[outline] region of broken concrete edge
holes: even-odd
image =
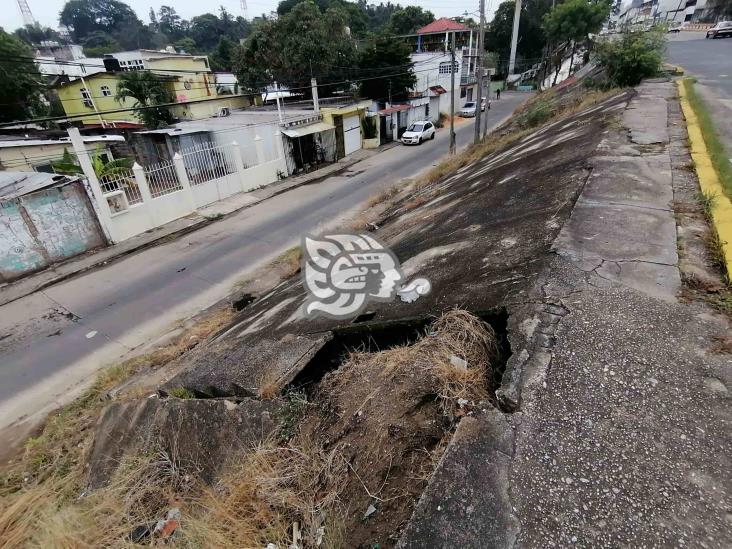
[[[711,159],[702,133],[697,114],[689,101],[683,78],[679,79],[677,83],[682,109],[686,123],[692,158],[702,192],[706,195],[714,197],[711,207],[712,222],[717,233],[724,258],[726,272],[728,281],[732,275],[732,203],[725,193]]]
[[[475,415],[464,417],[460,422],[424,491],[418,501],[397,545],[399,549],[431,547],[435,548],[464,547],[512,547],[521,527],[513,512],[509,492],[509,474],[514,452],[515,435],[505,416],[498,410],[490,407]]]

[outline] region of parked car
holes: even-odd
[[[419,144],[428,139],[434,139],[435,135],[435,128],[433,123],[429,121],[414,121],[403,134],[401,138],[401,142],[406,145],[413,144]]]
[[[678,33],[681,31],[683,24],[680,22],[676,21],[672,21],[668,26],[667,32],[670,33]]]
[[[467,101],[464,105],[459,112],[461,117],[474,117],[476,114],[476,106],[477,102],[473,101]],[[481,101],[481,112],[484,112],[486,108],[490,109],[490,100],[485,97],[483,97]]]
[[[732,36],[732,21],[723,21],[718,23],[713,27],[707,30],[706,37],[708,39],[714,39],[719,38],[728,37]]]

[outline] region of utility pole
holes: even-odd
[[[279,87],[277,81],[274,81],[275,92],[276,100],[278,115],[279,123],[282,124],[283,122],[283,118],[280,103]]]
[[[317,114],[320,114],[318,90],[316,78],[311,78],[311,90],[313,101],[314,112]]]
[[[484,38],[485,16],[485,0],[480,0],[480,22],[477,40],[477,50],[476,63],[477,79],[478,98],[476,106],[475,127],[474,136],[474,144],[478,144],[481,139],[482,96],[483,90],[483,52],[484,48],[483,44]]]
[[[519,27],[520,17],[522,6],[522,0],[516,0],[515,5],[515,10],[513,22],[513,27],[508,73],[510,75],[514,73]]]
[[[451,77],[451,102],[450,125],[449,154],[453,156],[456,152],[456,145],[454,127],[455,103],[455,30],[452,33],[451,58],[451,65],[450,69]]]

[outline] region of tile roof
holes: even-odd
[[[432,22],[416,31],[417,34],[422,34],[435,33],[449,31],[459,31],[470,30],[466,26],[462,24],[445,17],[443,17]]]

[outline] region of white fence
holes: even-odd
[[[277,159],[269,160],[265,156],[261,140],[255,138],[253,154],[247,156],[257,158],[256,164],[246,165],[242,157],[244,150],[235,142],[224,144],[211,143],[178,152],[172,162],[165,162],[145,167],[135,164],[131,170],[120,170],[98,178],[89,165],[82,161],[82,166],[91,184],[93,193],[98,204],[97,213],[107,236],[113,242],[119,242],[189,214],[202,207],[235,194],[252,190],[276,181],[287,169],[280,138],[278,133]]]

